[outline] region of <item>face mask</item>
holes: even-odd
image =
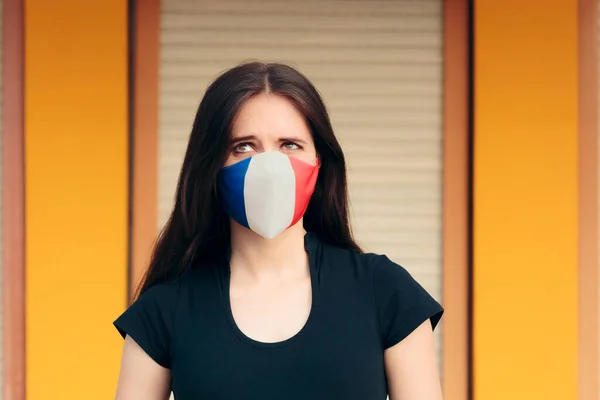
[[[226,213],[238,223],[268,239],[274,238],[288,228],[296,224],[303,216],[314,191],[318,175],[319,163],[312,165],[278,152],[264,152],[223,168],[220,172],[218,178],[219,195]]]

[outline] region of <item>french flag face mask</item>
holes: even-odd
[[[273,239],[288,228],[296,224],[303,216],[314,191],[318,175],[319,163],[312,165],[278,152],[263,152],[223,168],[220,172],[218,178],[218,190],[225,212],[233,219],[241,225],[268,239]]]

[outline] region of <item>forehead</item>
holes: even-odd
[[[233,124],[232,133],[233,138],[251,135],[259,137],[282,136],[296,136],[308,140],[312,136],[304,117],[289,100],[282,96],[275,94],[260,94],[253,97],[246,102],[240,110]]]

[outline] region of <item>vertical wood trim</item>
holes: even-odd
[[[464,400],[468,398],[469,372],[469,194],[469,76],[468,0],[444,0],[444,111],[443,222],[443,302],[446,312],[443,324],[443,382],[445,398],[449,400]]]
[[[2,185],[3,206],[2,225],[3,234],[2,285],[2,349],[3,353],[2,380],[3,385],[2,394],[4,400],[25,400],[25,247],[24,228],[25,224],[24,203],[24,39],[24,9],[22,0],[3,0],[2,43],[2,84],[3,96],[2,109],[3,146]]]
[[[598,53],[597,32],[597,0],[579,0],[579,154],[579,273],[578,364],[579,370],[578,379],[579,399],[597,399],[599,394],[598,379],[599,368],[598,363],[598,261],[598,139],[598,66],[597,57]]]
[[[159,69],[159,52],[160,0],[136,0],[135,6],[133,50],[134,54],[133,77],[134,90],[133,101],[133,117],[132,186],[132,239],[131,248],[132,256],[130,285],[133,292],[149,262],[152,248],[157,234],[158,204],[158,101]]]

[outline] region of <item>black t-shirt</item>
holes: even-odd
[[[114,323],[121,335],[133,338],[154,361],[171,370],[172,387],[176,400],[303,399],[339,399],[384,400],[388,393],[384,365],[384,350],[400,342],[428,318],[435,328],[444,310],[404,269],[384,256],[357,253],[325,244],[309,233],[305,238],[305,246],[309,255],[313,302],[309,317],[304,327],[294,337],[278,343],[262,343],[245,336],[235,324],[229,302],[229,269],[227,264],[199,267],[191,270],[175,282],[155,285],[143,293]]]

